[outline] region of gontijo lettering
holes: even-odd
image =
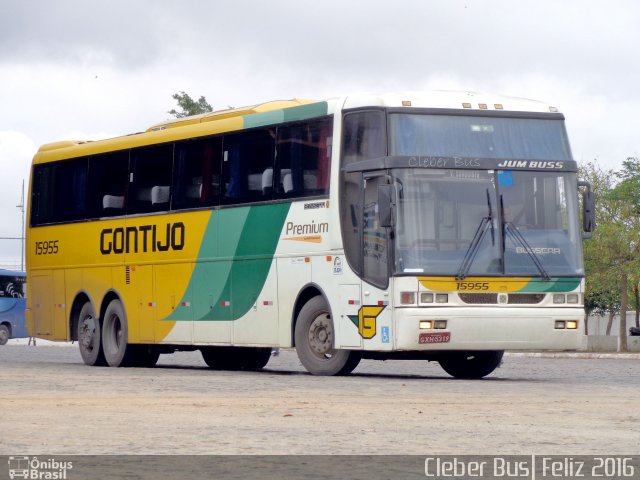
[[[168,223],[163,227],[155,225],[144,225],[136,227],[134,226],[103,229],[100,234],[100,250],[103,255],[114,254],[149,252],[162,252],[172,250],[183,250],[185,243],[185,237],[186,233],[185,226],[181,221],[174,223]]]

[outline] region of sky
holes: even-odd
[[[20,209],[23,179],[28,187],[30,162],[40,144],[66,139],[91,140],[138,132],[171,116],[166,112],[177,105],[171,95],[183,90],[195,98],[203,95],[216,110],[278,99],[299,98],[320,99],[357,92],[379,93],[410,90],[458,90],[487,92],[544,100],[564,112],[574,157],[579,163],[596,159],[602,168],[617,170],[627,157],[640,155],[640,129],[635,117],[640,110],[640,3],[636,0],[393,0],[267,0],[134,0],[91,1],[87,0],[0,0],[0,237],[21,237],[22,221]],[[0,240],[0,266],[21,267],[20,240]]]

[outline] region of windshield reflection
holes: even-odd
[[[417,273],[463,277],[469,276],[520,275],[543,277],[549,275],[564,276],[581,275],[581,239],[577,221],[577,202],[575,173],[516,171],[404,169],[393,172],[398,190],[398,210],[395,240],[395,270],[397,274],[413,274]]]

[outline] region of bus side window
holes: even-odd
[[[324,118],[319,120],[315,120],[289,125],[278,129],[275,188],[276,198],[292,198],[326,195],[329,189],[329,179],[332,136],[332,125],[331,118]]]
[[[362,112],[356,112],[345,115],[343,126],[343,167],[350,163],[363,160],[381,157],[386,155],[385,117],[383,111],[364,111]]]
[[[169,210],[170,202],[173,156],[173,144],[149,147],[132,150],[131,155],[131,167],[130,186],[131,192],[127,209],[128,213],[142,213]]]
[[[129,154],[127,150],[115,153],[89,157],[89,164],[89,205],[89,218],[96,218],[123,215],[125,211],[129,161]]]
[[[87,215],[87,157],[78,159],[67,160],[44,165],[39,165],[34,168],[34,181],[33,204],[31,218],[32,225],[72,221],[85,219]]]
[[[275,148],[275,133],[273,129],[262,129],[228,135],[224,137],[224,149],[222,167],[223,189],[222,204],[236,204],[256,202],[271,200],[273,192],[272,185]]]
[[[220,192],[220,175],[222,151],[222,137],[183,142],[176,144],[172,209],[177,210],[181,209],[214,206],[218,205]]]

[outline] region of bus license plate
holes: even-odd
[[[449,332],[442,332],[440,333],[423,333],[419,334],[419,344],[450,343],[451,333]]]

